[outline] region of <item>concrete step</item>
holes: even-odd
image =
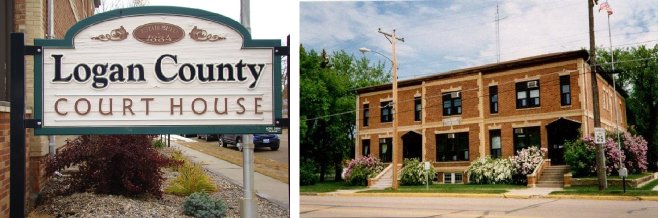
[[[561,184],[536,184],[536,187],[543,187],[560,188],[564,186]]]
[[[558,184],[562,185],[563,183],[563,181],[540,181],[536,184]]]

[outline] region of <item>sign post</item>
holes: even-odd
[[[429,174],[430,166],[430,162],[428,161],[429,162],[424,162],[424,167],[426,178],[426,190],[429,190]]]

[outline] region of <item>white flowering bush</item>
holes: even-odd
[[[522,184],[527,182],[527,175],[531,174],[535,169],[541,162],[545,153],[545,149],[540,149],[536,146],[530,146],[532,147],[521,149],[523,150],[518,151],[516,156],[509,157],[512,164],[515,182]]]
[[[424,163],[415,158],[410,159],[404,159],[404,165],[402,169],[400,181],[401,185],[424,185],[429,181],[433,181],[436,176],[436,171],[433,166],[426,172],[424,168]]]
[[[471,183],[480,184],[508,184],[512,182],[513,174],[512,162],[508,159],[503,158],[493,159],[489,157],[482,159],[482,158],[472,162],[467,171],[468,176]]]

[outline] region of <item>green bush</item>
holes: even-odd
[[[197,164],[186,163],[178,169],[179,175],[165,188],[165,192],[168,193],[180,196],[186,196],[196,192],[213,192],[217,191],[217,187],[214,183],[212,179],[205,173],[201,166]]]
[[[305,185],[313,185],[318,181],[319,177],[320,176],[316,174],[315,167],[315,163],[311,160],[305,159],[307,160],[302,160],[300,166],[300,185],[304,186]]]
[[[227,208],[224,203],[221,199],[214,199],[204,192],[196,192],[187,197],[183,205],[184,209],[184,214],[190,216],[207,218],[222,217],[226,217]]]
[[[360,186],[366,186],[367,184],[367,179],[370,177],[371,171],[367,168],[363,166],[355,166],[351,171],[350,176],[351,177],[347,178],[347,183],[351,185]]]
[[[593,152],[583,140],[579,139],[571,141],[566,141],[564,155],[565,163],[570,166],[571,171],[574,177],[581,177],[586,176],[595,175],[595,168],[596,164],[595,157],[595,152]]]
[[[165,144],[163,140],[161,139],[157,139],[159,140],[155,140],[153,143],[153,146],[158,149],[161,149],[165,147]]]
[[[481,184],[509,184],[513,182],[513,173],[512,160],[504,158],[499,158],[493,159],[489,157],[485,159],[479,159],[471,163],[471,165],[467,170],[467,175],[468,173],[470,183]]]
[[[414,157],[413,159],[404,159],[404,166],[401,173],[401,182],[400,180],[401,185],[423,185],[427,182],[429,176],[429,181],[433,181],[436,177],[436,172],[433,166],[427,172],[424,168],[424,164]]]

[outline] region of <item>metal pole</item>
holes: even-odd
[[[243,185],[244,195],[241,202],[240,206],[241,216],[243,218],[252,218],[258,216],[257,211],[257,203],[255,198],[254,187],[254,180],[253,157],[254,147],[252,136],[253,135],[244,135],[242,144],[243,150]]]
[[[615,118],[616,130],[618,142],[619,149],[621,150],[621,141],[619,127],[619,114],[617,101],[617,94],[615,76],[614,74],[615,70],[614,57],[614,53],[612,45],[611,37],[610,18],[610,14],[608,14],[608,22],[609,38],[609,42],[611,58],[612,70],[613,88],[614,98],[613,98],[615,114]],[[620,160],[620,166],[623,166],[623,161]]]
[[[54,5],[54,0],[48,0],[48,38],[51,39],[55,38],[54,33],[54,12],[55,14]],[[55,150],[56,144],[56,136],[52,135],[50,135],[49,137],[48,135],[49,145],[49,152],[51,157],[55,157],[56,148]]]
[[[10,66],[11,70],[10,95],[10,185],[10,217],[25,217],[25,196],[26,148],[26,130],[24,121],[25,115],[25,54],[24,33],[11,33],[10,38],[11,65]]]
[[[251,32],[250,23],[250,0],[241,0],[241,24],[250,32]]]
[[[594,18],[593,11],[594,3],[592,0],[588,0],[589,29],[590,47],[590,71],[592,87],[593,114],[594,118],[594,127],[601,127],[601,124],[599,106],[598,85],[596,75],[596,63],[594,25]],[[596,144],[596,157],[597,173],[599,186],[599,190],[602,191],[607,188],[607,179],[605,161],[605,157],[603,148],[603,144]]]

